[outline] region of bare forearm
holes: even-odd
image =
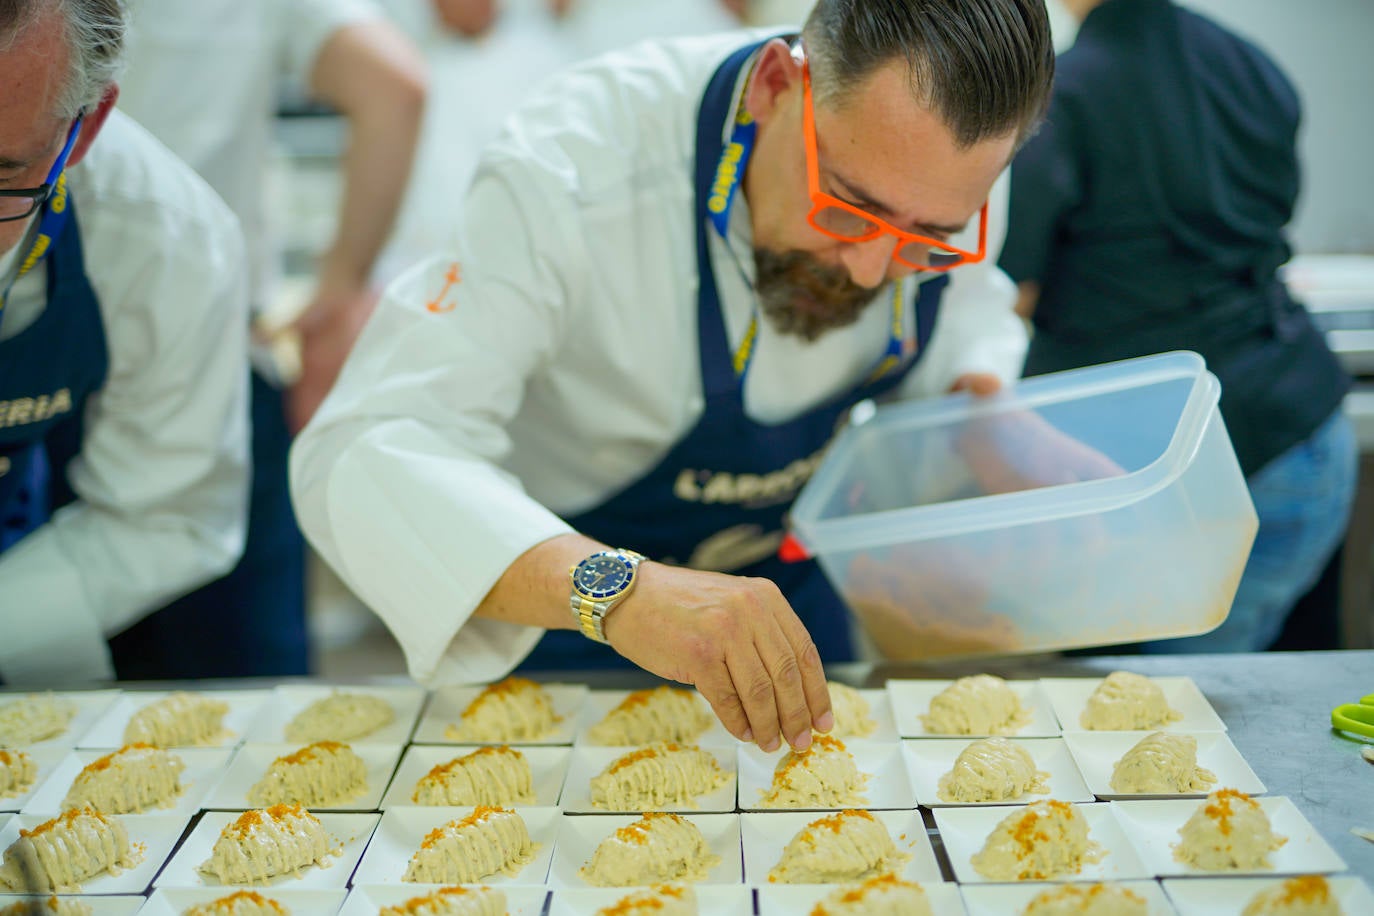
[[[512,563],[474,611],[476,616],[513,623],[550,629],[572,629],[573,621],[569,608],[571,583],[569,571],[572,566],[593,553],[610,548],[592,539],[573,532],[541,542],[524,553]]]
[[[402,202],[420,132],[426,87],[426,72],[415,48],[388,24],[373,21],[346,27],[327,44],[314,71],[314,88],[319,96],[342,112],[349,124],[349,140],[343,167],[343,196],[335,235],[323,258],[320,284],[346,288],[363,287],[390,232]]]

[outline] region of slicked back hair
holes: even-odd
[[[818,0],[802,32],[817,101],[839,108],[876,71],[894,61],[906,62],[914,99],[941,117],[962,148],[1015,132],[1018,146],[1032,135],[1046,112],[1053,80],[1054,54],[1044,0]]]

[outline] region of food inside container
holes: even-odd
[[[1220,385],[1196,353],[1177,352],[1033,378],[988,400],[966,396],[884,405],[839,435],[790,513],[795,538],[823,570],[882,652],[894,660],[916,660],[1021,653],[1193,635],[1211,630],[1225,620],[1258,527],[1255,512],[1218,408]]]

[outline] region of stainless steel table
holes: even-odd
[[[1191,676],[1227,725],[1231,739],[1272,794],[1288,796],[1349,865],[1350,870],[1374,887],[1374,844],[1352,835],[1352,826],[1374,830],[1374,767],[1360,756],[1361,743],[1333,732],[1330,727],[1330,709],[1374,692],[1374,651],[1163,656],[1036,657],[932,666],[898,664],[833,666],[832,675],[856,686],[881,687],[889,677],[955,677],[987,671],[1008,678],[1100,676],[1122,667],[1148,676]],[[652,676],[636,672],[559,675],[563,679],[589,682],[594,687],[643,687]]]

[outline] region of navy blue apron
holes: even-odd
[[[744,409],[742,385],[726,335],[708,244],[708,197],[722,149],[721,131],[729,113],[738,76],[761,43],[742,48],[727,59],[708,83],[699,112],[695,171],[697,256],[699,273],[698,340],[705,401],[700,420],[651,471],[595,509],[567,520],[576,530],[612,546],[637,550],[651,559],[693,565],[690,560],[707,542],[772,545],[767,557],[730,572],[774,580],[806,626],[826,662],[853,658],[846,610],[814,561],[784,565],[776,556],[788,509],[818,456],[854,403],[892,391],[914,366],[934,328],[940,297],[949,280],[945,275],[920,284],[916,306],[918,346],[905,362],[791,421],[769,426],[750,419]],[[521,667],[530,670],[632,667],[622,656],[572,630],[549,631]],[[752,483],[782,472],[791,478],[781,493],[777,487],[759,487],[757,498],[745,500],[741,478]],[[712,482],[734,481],[728,500],[709,501]]]
[[[46,307],[36,320],[20,333],[0,343],[0,553],[45,523],[69,491],[65,477],[66,463],[76,452],[86,400],[105,385],[108,368],[107,342],[98,301],[86,275],[74,200],[68,199],[69,215],[45,259],[48,296]]]
[[[108,347],[99,304],[86,273],[74,203],[69,200],[70,215],[45,260],[48,290],[47,306],[31,326],[0,344],[0,552],[45,523],[55,510],[76,499],[64,470],[81,450],[85,401],[104,386],[108,372]],[[303,587],[303,548],[293,523],[286,535],[268,536],[264,519],[291,518],[286,485],[286,450],[289,443],[279,395],[254,378],[254,405],[275,405],[275,413],[255,410],[255,455],[269,448],[273,456],[259,465],[267,469],[255,476],[249,541],[279,575],[266,576],[254,569],[216,581],[215,585],[236,584],[241,590],[209,608],[192,603],[195,596],[213,591],[210,585],[139,622],[110,640],[112,659],[120,679],[304,674],[307,666]]]

